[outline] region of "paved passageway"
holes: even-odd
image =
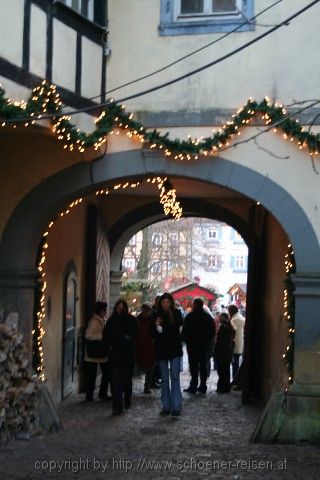
[[[19,440],[2,447],[0,451],[1,479],[33,480],[41,478],[54,479],[93,479],[126,478],[149,479],[211,478],[220,479],[319,479],[320,451],[316,446],[254,445],[249,443],[250,436],[262,412],[262,408],[242,406],[240,391],[218,396],[215,391],[216,377],[214,372],[209,383],[209,390],[206,396],[191,396],[185,393],[181,418],[159,417],[160,403],[160,391],[155,391],[149,396],[142,394],[143,386],[141,378],[135,379],[133,405],[123,416],[111,417],[111,404],[99,401],[87,404],[83,401],[83,396],[64,402],[59,409],[65,429],[58,433],[26,441]],[[189,376],[185,367],[182,377],[183,388],[188,385]]]

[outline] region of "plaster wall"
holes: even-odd
[[[10,41],[0,41],[0,55],[10,62],[18,66],[22,65],[23,34],[24,3],[22,0],[2,0],[1,5],[0,26],[1,36],[2,40],[10,38]],[[14,30],[14,35],[12,34]]]
[[[84,292],[85,270],[85,254],[86,204],[84,200],[81,205],[72,209],[68,215],[58,219],[50,231],[48,239],[49,247],[47,251],[45,268],[47,285],[46,299],[50,298],[51,304],[51,316],[46,315],[44,323],[45,333],[43,342],[44,350],[45,372],[50,392],[57,403],[61,400],[61,391],[63,328],[63,296],[64,274],[69,262],[74,261],[77,277],[76,329],[76,338],[80,327],[84,325],[86,321],[84,317]],[[78,365],[75,372],[75,392],[78,387]]]
[[[286,27],[282,28],[245,50],[211,68],[164,89],[127,101],[127,109],[134,112],[162,112],[164,121],[167,114],[174,112],[189,112],[192,124],[192,112],[222,109],[235,112],[251,96],[259,101],[266,95],[287,105],[295,101],[313,97],[316,90],[314,75],[320,68],[320,62],[313,52],[317,51],[317,13],[319,6],[317,5],[295,19]],[[222,34],[198,35],[161,36],[158,32],[160,17],[159,2],[142,1],[134,5],[127,0],[124,4],[111,0],[109,4],[109,15],[112,51],[108,64],[108,88],[112,88],[153,71],[202,46],[219,38]],[[285,141],[280,132],[269,132],[259,137],[256,144],[248,138],[260,132],[261,128],[253,127],[244,129],[239,137],[235,136],[229,144],[240,141],[248,142],[219,153],[221,157],[248,167],[275,181],[297,200],[306,213],[320,240],[318,177],[315,171],[320,171],[320,161],[316,157],[313,169],[307,150],[299,150],[296,142]],[[257,24],[254,31],[235,33],[159,74],[124,88],[112,95],[122,98],[182,75],[219,57],[255,38],[267,30]],[[280,3],[259,18],[257,23],[275,25],[300,9],[301,2],[294,0],[287,5]],[[214,125],[199,128],[191,127],[160,129],[164,132],[169,130],[171,138],[187,139],[188,134],[195,138],[211,135]],[[128,143],[119,136],[112,139],[107,146],[112,151],[120,151],[118,140],[125,149]],[[265,0],[255,0],[255,14],[271,5]],[[301,188],[299,178],[303,178],[308,188]],[[125,17],[120,14],[124,7],[127,13]],[[161,127],[161,118],[158,124],[154,127]],[[308,47],[308,56],[304,53]],[[287,51],[290,44],[290,55]]]
[[[216,65],[164,89],[129,101],[129,105],[135,110],[158,111],[176,111],[181,109],[196,110],[217,107],[236,108],[244,103],[250,95],[259,100],[268,95],[285,103],[292,103],[293,98],[297,100],[314,97],[320,65],[318,53],[318,23],[319,5],[316,5],[293,21],[241,52]],[[108,88],[113,88],[154,71],[207,44],[219,39],[223,33],[196,35],[159,36],[158,28],[160,21],[160,2],[147,0],[137,2],[112,0],[108,2],[110,37],[112,51],[108,64]],[[276,25],[303,7],[300,0],[292,0],[288,2],[282,2],[258,18],[255,30],[247,32],[237,32],[160,73],[122,89],[112,95],[119,98],[154,86],[184,74],[215,60],[267,31],[266,25]],[[268,0],[255,0],[254,4],[255,14],[271,5]]]
[[[320,158],[313,157],[314,167],[306,149],[299,150],[297,142],[283,139],[283,133],[270,131],[260,136],[255,143],[249,140],[252,136],[261,132],[261,128],[255,127],[245,127],[241,132],[240,136],[236,135],[231,139],[229,148],[219,153],[219,157],[235,162],[251,169],[274,181],[282,187],[297,200],[306,213],[314,228],[320,241],[320,198],[318,192],[318,176],[316,172],[320,172]],[[170,138],[187,139],[189,134],[193,139],[212,135],[212,127],[181,127],[168,129],[158,128],[162,133],[170,131]],[[108,152],[112,153],[131,149],[138,149],[142,145],[136,140],[131,141],[124,133],[111,135],[108,141]],[[196,163],[195,159],[185,163],[189,170]],[[303,178],[308,188],[301,188],[300,178]],[[235,148],[231,147],[236,142],[242,142]],[[215,158],[210,157],[214,167]],[[181,161],[172,159],[173,163]],[[214,175],[209,180],[214,181]]]
[[[39,134],[39,129],[19,127],[19,132],[9,136],[2,142],[0,169],[0,177],[6,181],[2,183],[0,194],[0,199],[2,207],[0,217],[0,232],[2,233],[5,225],[13,210],[27,193],[40,182],[51,175],[62,169],[72,165],[79,156],[75,153],[66,153],[63,149],[63,145],[52,138],[47,131],[45,135]],[[6,134],[3,130],[0,134]]]
[[[74,30],[66,26],[58,20],[54,19],[53,24],[53,56],[52,77],[53,83],[54,83],[73,91],[75,90],[76,59],[76,50],[77,32]]]
[[[6,98],[10,98],[15,101],[19,101],[26,100],[29,98],[30,94],[30,90],[0,75],[0,81],[1,85],[5,90],[5,92]]]
[[[266,235],[265,239],[266,249],[265,259],[267,259],[266,268],[265,286],[263,297],[263,304],[261,316],[255,320],[263,323],[263,371],[261,372],[263,376],[263,398],[267,401],[272,393],[284,391],[287,384],[288,376],[283,357],[287,345],[288,333],[288,327],[284,315],[283,295],[280,294],[284,291],[285,269],[284,261],[287,251],[288,241],[287,237],[280,225],[271,215],[268,214],[266,224]]]
[[[46,78],[46,56],[47,34],[47,16],[41,9],[36,6],[32,4],[31,7],[30,34],[30,71],[35,74],[42,78]]]
[[[82,39],[82,72],[81,95],[85,97],[92,97],[100,94],[101,90],[101,84],[102,80],[101,76],[101,66],[102,54],[101,47],[83,36]]]

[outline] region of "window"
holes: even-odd
[[[209,239],[217,239],[218,235],[217,228],[215,227],[209,227],[208,231],[208,235]]]
[[[94,0],[63,0],[66,5],[72,8],[80,13],[89,19],[93,21],[94,19]]]
[[[253,0],[161,0],[161,5],[160,28],[159,26],[160,35],[174,35],[201,34],[213,32],[226,32],[230,31],[236,27],[239,27],[238,31],[246,31],[254,29],[254,24],[246,22],[248,18],[253,17],[254,13],[253,6]]]
[[[128,271],[134,271],[135,269],[135,259],[131,258],[127,258],[123,260],[123,267]]]
[[[214,267],[218,267],[218,256],[214,255],[212,255],[208,257],[208,267],[210,268]]]
[[[167,268],[169,273],[172,269],[178,268],[178,262],[173,260],[169,260],[167,263]]]
[[[150,269],[151,273],[156,274],[160,273],[161,271],[161,263],[159,262],[154,262],[151,267]]]
[[[152,236],[152,241],[155,246],[160,246],[162,242],[162,238],[161,234],[157,233],[153,233]]]
[[[248,257],[245,255],[240,255],[238,256],[231,256],[230,261],[230,266],[234,271],[241,272],[245,272],[247,271],[248,261]]]
[[[233,0],[181,0],[177,1],[178,11],[178,15],[182,17],[186,15],[189,16],[201,16],[216,15],[220,14],[220,15],[228,13],[237,14],[239,13],[239,7],[241,7],[241,1]]]
[[[235,259],[235,268],[238,269],[244,269],[245,267],[245,257],[243,256],[236,256]]]
[[[221,240],[222,236],[222,228],[218,226],[209,226],[211,227],[207,228],[206,233],[208,239],[213,241],[217,241]]]
[[[178,239],[179,237],[177,232],[172,232],[170,233],[169,234],[169,241],[171,245],[177,245],[178,243]]]
[[[219,255],[211,254],[213,255],[204,256],[203,261],[204,267],[206,271],[216,271],[220,269],[221,267],[221,256]]]
[[[71,8],[72,8],[90,20],[95,22],[101,25],[106,25],[107,17],[106,4],[106,0],[60,0],[64,3]]]

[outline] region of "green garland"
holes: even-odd
[[[32,124],[45,114],[55,114],[50,120],[54,130],[60,140],[64,142],[65,148],[83,150],[94,146],[96,149],[106,141],[106,136],[115,129],[120,128],[126,130],[129,136],[135,135],[144,143],[146,147],[162,149],[168,156],[173,155],[177,158],[190,158],[202,154],[212,154],[224,147],[239,130],[248,124],[253,117],[259,114],[263,116],[267,125],[275,125],[282,131],[284,135],[297,140],[300,147],[306,146],[311,154],[317,154],[320,150],[320,134],[316,134],[304,129],[299,122],[288,117],[283,106],[271,103],[266,97],[259,103],[251,99],[237,112],[229,122],[211,136],[198,141],[192,139],[182,140],[169,138],[169,133],[162,134],[157,130],[147,131],[141,123],[133,119],[131,114],[126,113],[123,106],[111,101],[101,114],[97,121],[95,130],[88,134],[80,130],[70,122],[70,117],[62,115],[62,103],[59,95],[56,91],[56,86],[43,81],[41,85],[34,89],[31,96],[27,102],[13,102],[5,97],[5,90],[0,87],[0,123],[4,127],[11,124],[15,127],[14,119],[18,123],[25,120],[25,126]]]

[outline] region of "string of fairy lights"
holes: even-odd
[[[33,335],[33,356],[34,360],[33,364],[38,376],[39,380],[43,382],[46,380],[45,373],[45,366],[43,346],[43,338],[45,334],[45,330],[43,325],[46,315],[46,291],[48,286],[46,276],[45,265],[47,257],[49,245],[49,234],[58,219],[67,216],[76,207],[82,204],[83,198],[79,197],[72,202],[65,209],[60,212],[54,220],[50,221],[46,230],[43,234],[38,257],[37,267],[39,274],[39,286],[38,305],[34,322]],[[160,198],[160,202],[163,206],[165,215],[172,215],[173,219],[178,220],[182,214],[182,208],[176,198],[176,192],[168,178],[163,178],[159,177],[151,177],[146,179],[146,183],[154,184],[158,186]],[[95,192],[96,196],[107,195],[118,190],[129,189],[134,189],[143,184],[143,181],[131,182],[127,181],[118,183]]]
[[[39,120],[46,119],[50,121],[52,130],[64,147],[70,151],[76,150],[82,153],[89,148],[99,149],[107,140],[108,135],[119,134],[120,131],[125,131],[128,136],[136,139],[147,148],[160,150],[164,155],[177,160],[186,160],[197,159],[199,155],[214,156],[222,149],[228,147],[233,137],[241,135],[241,129],[249,125],[254,118],[259,115],[268,127],[275,125],[274,131],[281,131],[284,139],[292,142],[295,140],[300,149],[307,149],[311,156],[320,154],[320,134],[311,132],[310,128],[306,129],[296,120],[288,115],[284,105],[272,102],[266,96],[260,103],[249,97],[246,104],[237,111],[228,122],[219,129],[213,131],[210,137],[193,138],[189,135],[187,140],[170,139],[168,133],[163,134],[155,129],[149,131],[138,121],[134,120],[132,113],[126,113],[124,105],[120,105],[111,99],[100,115],[95,121],[95,129],[90,133],[82,131],[70,122],[72,116],[63,114],[61,101],[56,86],[44,80],[41,85],[34,89],[28,101],[16,102],[6,98],[4,89],[0,87],[0,126],[14,129],[22,122],[26,128]]]
[[[294,296],[293,292],[294,288],[291,278],[291,274],[295,272],[295,265],[294,252],[291,244],[288,245],[288,250],[285,256],[285,269],[286,275],[283,302],[284,300],[284,317],[288,330],[288,342],[283,358],[287,369],[288,375],[287,385],[285,391],[287,392],[290,386],[293,382],[294,351],[295,320],[294,315],[295,310],[294,303]]]

